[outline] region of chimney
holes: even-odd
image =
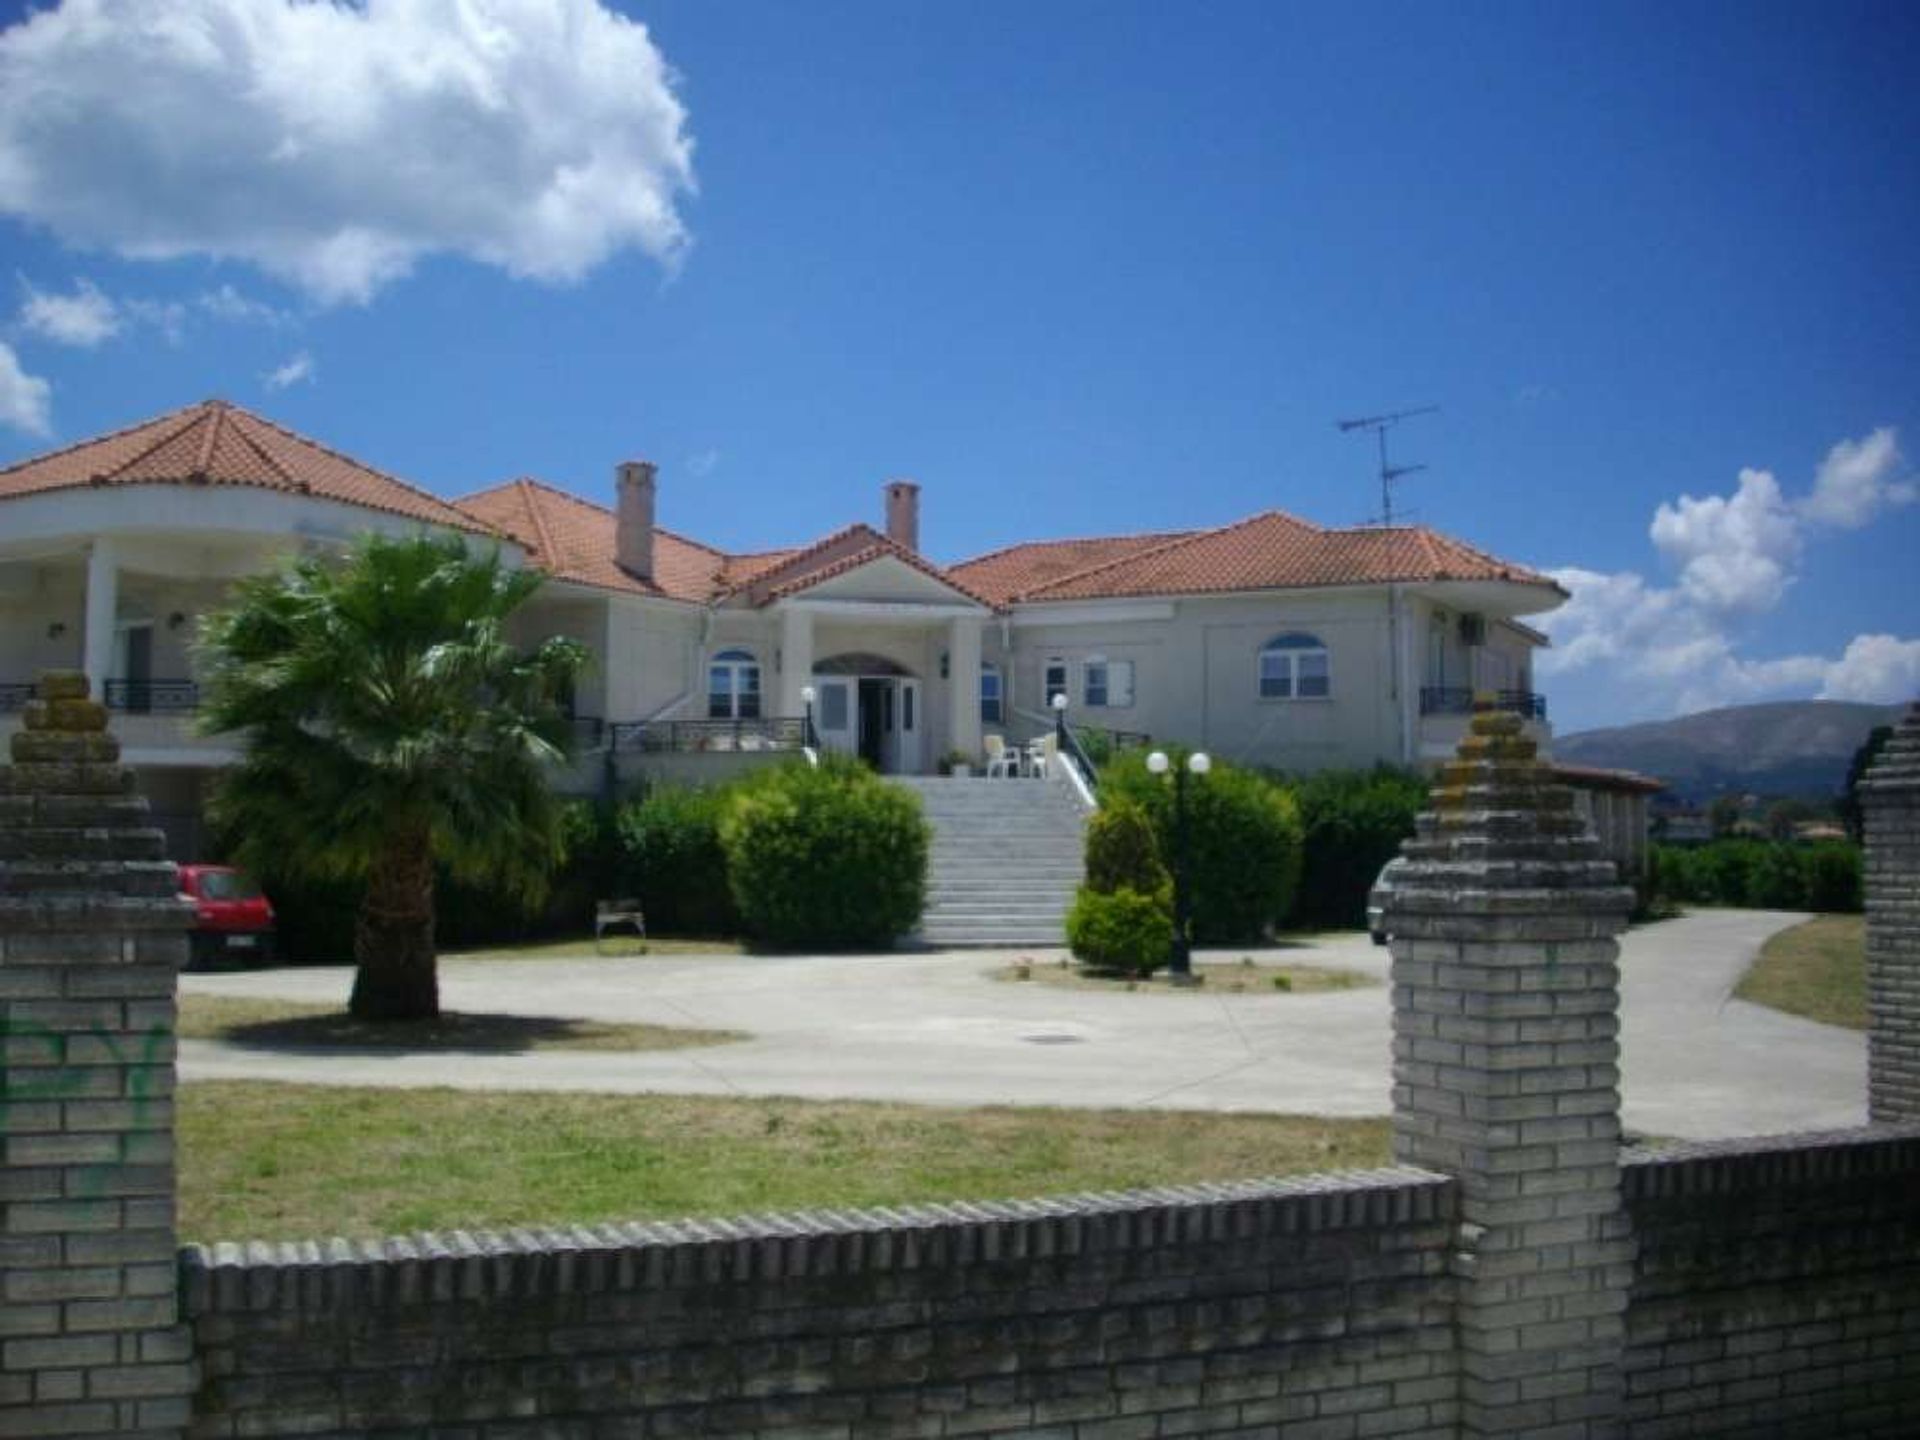
[[[888,538],[910,551],[919,552],[919,485],[911,480],[894,480],[884,486],[886,533]]]
[[[616,469],[616,563],[639,580],[652,580],[654,571],[654,519],[657,466],[645,460],[620,463]]]

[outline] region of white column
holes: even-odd
[[[982,749],[979,684],[982,650],[982,619],[974,616],[955,617],[950,623],[948,637],[949,747],[976,757]],[[1003,675],[1003,696],[1008,678]]]
[[[117,561],[114,542],[109,536],[93,540],[89,553],[86,580],[83,667],[88,678],[90,694],[97,700],[105,699],[104,685],[113,661],[117,612]]]
[[[781,611],[781,670],[778,689],[779,716],[800,717],[806,711],[800,690],[810,684],[814,659],[814,616],[810,611],[789,605]]]

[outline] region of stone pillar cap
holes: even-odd
[[[1883,792],[1901,790],[1920,790],[1920,700],[1915,700],[1859,784],[1861,790],[1871,792]]]

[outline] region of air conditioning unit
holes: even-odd
[[[1484,615],[1474,613],[1460,615],[1458,628],[1461,644],[1469,646],[1478,646],[1485,643],[1486,635],[1486,624]]]

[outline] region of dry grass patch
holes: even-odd
[[[1249,959],[1236,963],[1210,963],[1194,965],[1195,986],[1176,986],[1164,969],[1147,978],[1090,970],[1069,962],[1016,962],[991,972],[993,979],[1079,991],[1169,994],[1234,994],[1319,993],[1371,986],[1380,983],[1371,977],[1355,971],[1302,964],[1277,964]]]
[[[1772,936],[1735,990],[1737,997],[1828,1024],[1864,1031],[1868,1023],[1864,949],[1864,918],[1859,915],[1828,915],[1815,918]]]
[[[1265,1115],[1023,1109],[939,1109],[906,1105],[692,1097],[355,1089],[218,1081],[184,1086],[178,1101],[181,1231],[192,1239],[366,1237],[425,1229],[490,1228],[1039,1195],[1374,1166],[1388,1163],[1388,1122]]]
[[[671,937],[652,937],[643,942],[633,935],[610,935],[599,945],[590,937],[442,952],[441,961],[473,961],[617,958],[671,958],[693,956],[740,956],[749,953],[742,941],[729,939],[687,939]]]
[[[748,1038],[739,1032],[544,1017],[444,1012],[435,1020],[372,1024],[355,1019],[336,1006],[296,1001],[203,995],[180,996],[177,1035],[263,1049],[318,1049],[501,1054],[544,1050],[657,1051],[727,1043]]]

